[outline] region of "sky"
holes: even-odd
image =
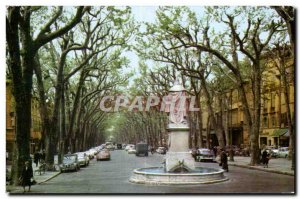
[[[156,6],[133,6],[131,7],[134,18],[137,22],[147,22],[154,23],[155,21],[155,12],[158,7]],[[138,68],[139,57],[134,53],[136,52],[127,52],[123,54],[130,60],[130,67],[123,70],[123,72],[125,72],[126,73],[131,71],[134,70],[135,72],[134,76],[129,79],[129,86],[127,87],[131,87],[133,84],[133,80],[140,75]]]

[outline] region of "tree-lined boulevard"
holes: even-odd
[[[285,193],[290,194],[294,192],[294,176],[285,175],[254,170],[246,168],[230,167],[230,172],[225,174],[230,180],[220,183],[212,184],[190,185],[153,185],[133,184],[128,181],[134,169],[144,167],[158,166],[163,160],[164,156],[156,153],[147,157],[139,157],[129,154],[123,150],[116,150],[111,153],[112,157],[111,161],[106,161],[100,162],[93,160],[88,167],[82,169],[76,173],[71,172],[63,173],[51,180],[40,185],[33,186],[31,193],[24,193],[27,194],[76,194],[80,193],[87,194],[151,194],[155,193],[158,194],[190,194],[205,193],[216,194],[229,193],[233,194],[244,193],[254,194],[267,193]],[[217,163],[204,162],[196,165],[217,168],[219,167]],[[13,194],[24,194],[21,189],[12,191]]]
[[[268,149],[270,154],[277,150],[288,150],[286,157],[291,163],[291,170],[295,171],[295,54],[296,28],[295,9],[290,6],[207,6],[203,7],[183,6],[161,6],[153,8],[153,20],[137,18],[138,7],[122,6],[79,6],[75,7],[53,6],[7,6],[6,11],[6,79],[7,107],[6,116],[7,146],[6,151],[7,161],[12,167],[9,177],[11,185],[19,185],[25,161],[32,160],[33,154],[45,150],[44,166],[47,171],[57,170],[54,157],[58,156],[57,164],[61,164],[66,154],[85,152],[92,148],[108,142],[124,144],[134,144],[144,141],[152,148],[164,147],[168,150],[170,138],[166,128],[169,121],[168,116],[164,108],[165,99],[174,83],[178,82],[185,87],[190,105],[187,117],[189,126],[188,135],[188,144],[191,151],[200,148],[217,149],[217,154],[223,148],[233,161],[234,154],[250,155],[249,166],[261,165],[261,153]],[[98,163],[92,160],[92,165],[75,174],[65,173],[44,184],[35,187],[35,193],[208,193],[215,189],[220,193],[232,193],[289,192],[295,191],[292,177],[255,171],[235,167],[229,174],[229,181],[217,184],[212,187],[208,185],[175,187],[170,186],[148,187],[130,184],[127,180],[133,169],[140,165],[156,165],[163,161],[163,157],[157,154],[147,157],[128,156],[124,151],[112,151],[112,161]],[[213,167],[218,164],[206,164]]]

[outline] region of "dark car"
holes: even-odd
[[[136,144],[136,156],[142,155],[147,156],[148,156],[148,144],[144,143],[140,143]]]
[[[69,155],[65,155],[63,159],[63,162],[60,166],[59,164],[60,170],[61,172],[68,171],[78,171],[80,169],[80,165],[78,159],[78,155],[76,154],[71,154]]]
[[[120,150],[122,149],[122,144],[117,144],[117,149]]]

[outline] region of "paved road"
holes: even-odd
[[[149,157],[137,157],[122,150],[117,150],[111,152],[111,161],[98,162],[94,160],[90,162],[90,166],[83,168],[78,172],[63,173],[51,180],[43,184],[34,186],[33,185],[31,194],[40,193],[68,193],[72,194],[81,193],[89,193],[93,194],[100,193],[106,194],[113,193],[161,193],[159,194],[168,193],[189,193],[193,194],[198,193],[211,193],[215,194],[222,193],[289,193],[294,192],[294,177],[290,176],[236,167],[233,166],[228,169],[230,169],[229,173],[224,174],[230,179],[225,182],[211,184],[176,186],[141,185],[137,184],[133,184],[128,181],[132,172],[135,168],[156,166],[160,166],[164,156],[159,154],[149,155]],[[202,166],[215,167],[220,167],[215,163],[198,163]]]

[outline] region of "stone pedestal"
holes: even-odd
[[[179,166],[184,168],[188,170],[194,170],[195,168],[195,163],[194,159],[190,153],[189,152],[189,128],[187,124],[170,124],[168,125],[169,137],[169,144],[170,142],[169,150],[166,155],[166,163],[165,167],[167,172],[171,172]]]

